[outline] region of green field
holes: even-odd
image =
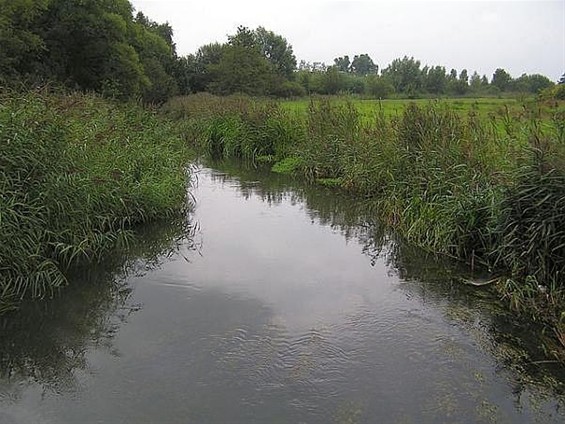
[[[373,119],[376,113],[382,111],[386,117],[401,117],[407,105],[412,104],[424,106],[434,103],[438,103],[463,116],[473,112],[482,117],[503,117],[508,116],[516,118],[524,117],[526,111],[541,107],[543,112],[550,112],[555,109],[564,110],[565,106],[557,104],[541,104],[533,99],[520,100],[513,98],[477,98],[413,99],[386,99],[382,100],[366,99],[358,99],[347,97],[334,97],[322,97],[318,99],[329,99],[336,104],[345,104],[350,101],[364,118]],[[311,99],[304,98],[297,100],[286,100],[279,102],[284,109],[302,114],[307,112]]]

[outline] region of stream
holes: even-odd
[[[539,345],[539,328],[514,319],[488,287],[462,285],[461,278],[475,278],[465,267],[405,244],[372,218],[369,204],[325,188],[303,185],[287,177],[227,164],[199,168],[191,191],[196,207],[183,222],[154,224],[143,229],[142,241],[128,250],[73,276],[71,285],[52,299],[24,304],[20,312],[0,318],[0,424],[185,423],[565,423],[565,368],[546,359]]]

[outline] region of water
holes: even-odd
[[[521,325],[507,315],[487,289],[464,286],[457,280],[466,270],[398,242],[379,225],[370,222],[364,203],[318,188],[303,187],[285,178],[232,169],[231,174],[204,168],[198,173],[197,206],[189,222],[148,228],[143,243],[75,278],[74,284],[54,300],[26,305],[20,314],[0,320],[0,423],[386,423],[565,422],[562,367],[544,361],[534,329]]]

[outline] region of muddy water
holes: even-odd
[[[365,204],[320,188],[303,187],[281,177],[251,171],[201,169],[193,192],[198,205],[187,223],[148,228],[142,243],[120,257],[115,257],[76,277],[71,287],[54,300],[26,305],[20,313],[0,320],[0,423],[430,423],[447,422],[476,423],[565,422],[562,368],[546,361],[537,347],[536,329],[521,325],[506,314],[489,291],[460,284],[460,277],[475,278],[464,269],[405,245],[372,220]]]

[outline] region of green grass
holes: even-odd
[[[134,105],[115,105],[93,96],[76,94],[70,95],[1,93],[0,98],[0,312],[10,308],[26,297],[36,298],[46,296],[67,283],[66,272],[70,267],[95,262],[111,251],[124,248],[131,241],[133,234],[130,229],[141,223],[170,217],[181,212],[186,205],[187,164],[188,150],[173,125]]]
[[[399,119],[409,105],[413,104],[422,107],[438,103],[449,108],[453,112],[463,117],[473,114],[481,119],[494,125],[502,131],[509,125],[513,125],[527,118],[535,109],[539,109],[544,119],[549,121],[555,113],[565,113],[565,107],[564,102],[549,102],[541,103],[532,98],[520,100],[513,98],[456,98],[434,99],[416,99],[412,100],[402,99],[385,99],[381,100],[367,99],[361,99],[346,97],[331,96],[327,97],[314,98],[315,102],[323,99],[331,101],[335,105],[353,104],[364,123],[373,124],[377,115],[383,114],[387,119]],[[313,99],[300,99],[298,100],[285,100],[280,102],[281,108],[299,116],[305,116]]]
[[[337,97],[331,100],[337,104],[344,104],[348,102],[353,103],[361,115],[367,119],[372,119],[377,112],[382,111],[388,117],[401,116],[406,108],[408,104],[415,104],[419,106],[424,106],[439,100],[423,99],[406,100],[404,99],[385,99],[381,100],[341,98]],[[477,98],[462,98],[460,99],[442,99],[441,102],[448,105],[454,111],[464,113],[474,110],[482,116],[486,116],[490,113],[500,113],[505,107],[509,107],[513,111],[519,111],[521,107],[521,103],[515,99]],[[281,102],[282,106],[287,110],[299,113],[306,113],[310,103],[310,99],[301,99],[299,100],[289,100]]]

